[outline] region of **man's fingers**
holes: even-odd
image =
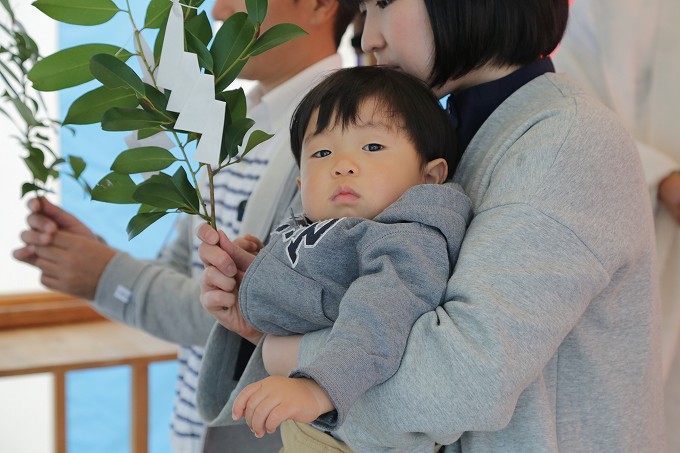
[[[29,264],[34,265],[36,257],[32,246],[28,246],[16,249],[12,252],[13,257],[17,260]]]
[[[53,234],[57,231],[58,227],[56,223],[48,217],[39,213],[35,213],[29,215],[26,220],[29,227],[33,230],[40,232],[40,233]]]
[[[35,230],[24,230],[20,235],[20,239],[27,245],[37,245],[44,246],[49,245],[52,240],[52,235]]]

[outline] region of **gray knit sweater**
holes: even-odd
[[[561,74],[548,74],[531,81],[502,103],[481,127],[466,151],[454,178],[473,201],[474,217],[467,232],[442,306],[420,317],[413,327],[399,370],[391,379],[369,391],[354,404],[338,434],[358,452],[382,451],[431,452],[431,440],[446,444],[461,440],[446,450],[478,453],[499,452],[664,452],[660,340],[660,307],[654,258],[655,250],[650,202],[634,142],[614,115]],[[328,334],[324,331],[305,335],[300,348],[300,366],[307,366],[322,347]]]

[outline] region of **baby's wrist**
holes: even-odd
[[[319,416],[325,413],[335,410],[335,408],[329,396],[325,390],[315,381],[309,378],[298,378],[303,380],[308,388],[310,393],[313,397],[317,404],[319,412]]]

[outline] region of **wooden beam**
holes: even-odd
[[[52,292],[39,293],[21,294],[0,296],[0,330],[24,327],[31,327],[53,325],[104,319],[91,306],[89,302],[64,294]]]

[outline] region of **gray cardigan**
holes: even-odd
[[[334,430],[343,420],[349,408],[365,391],[389,378],[398,369],[411,325],[424,313],[432,310],[443,301],[445,287],[471,215],[471,204],[458,185],[449,183],[445,185],[425,184],[414,187],[372,220],[356,218],[331,219],[309,225],[303,220],[291,220],[277,229],[267,247],[261,251],[246,273],[239,290],[239,304],[245,320],[260,331],[277,335],[301,334],[333,326],[330,336],[314,362],[293,372],[292,377],[311,377],[327,392],[337,411],[325,415],[314,425],[323,430]],[[209,352],[213,346],[210,340],[206,348],[206,360],[222,360]],[[211,374],[207,374],[200,384],[211,386]]]
[[[338,434],[357,451],[431,451],[431,440],[450,445],[446,452],[663,452],[664,444],[660,350],[660,306],[654,257],[655,250],[650,202],[635,145],[616,117],[563,75],[547,73],[519,89],[494,111],[467,148],[454,177],[473,201],[474,216],[468,230],[442,306],[420,317],[413,327],[399,370],[389,381],[368,391],[353,407]],[[325,341],[327,331],[304,335],[299,357],[301,367],[310,363]]]

